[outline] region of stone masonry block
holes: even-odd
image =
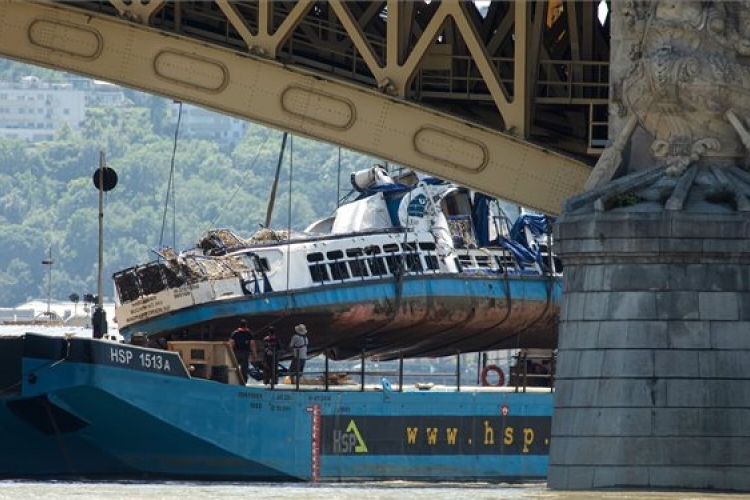
[[[566,266],[564,270],[563,279],[563,289],[564,293],[578,291],[583,289],[584,279],[588,268],[584,266]]]
[[[659,244],[659,248],[662,260],[668,262],[671,255],[675,255],[688,253],[692,253],[697,255],[702,253],[704,249],[703,238],[671,238],[660,240]]]
[[[554,489],[579,490],[587,490],[593,488],[593,483],[594,469],[589,467],[581,467],[571,466],[564,462],[560,463],[565,463],[565,467],[555,467],[551,461],[548,473],[548,485]],[[550,460],[551,460],[553,451],[556,445],[552,444]]]
[[[701,224],[697,224],[695,218],[678,219],[673,219],[671,225],[671,234],[678,235],[682,238],[701,238],[705,237],[707,228]]]
[[[570,350],[561,348],[558,353],[556,368],[556,378],[559,380],[567,378],[573,378],[577,376],[580,357],[582,351],[576,350]]]
[[[643,291],[635,291],[631,292],[612,292],[610,296],[608,313],[599,319],[626,320],[652,320],[657,319],[656,314],[656,296],[655,292]]]
[[[706,278],[706,266],[702,264],[681,264],[676,263],[667,265],[668,281],[668,290],[683,291],[704,290]]]
[[[606,377],[652,377],[654,373],[654,359],[652,354],[653,350],[645,350],[629,349],[621,350],[605,350],[603,374]]]
[[[643,214],[634,215],[630,214],[618,214],[618,217],[609,216],[598,220],[593,234],[602,235],[608,239],[643,239],[668,237],[669,226],[660,215],[652,218]]]
[[[608,253],[639,253],[658,254],[660,249],[660,240],[653,238],[629,238],[617,239],[609,238],[604,240],[603,245],[604,251]]]
[[[706,321],[681,321],[675,320],[667,322],[667,335],[670,347],[674,349],[691,349],[710,348],[711,343],[710,328],[710,322]]]
[[[586,350],[584,351],[580,351],[577,369],[576,373],[578,377],[591,378],[598,378],[602,376],[604,365],[604,351],[598,350]]]
[[[637,219],[631,218],[627,232],[620,232],[621,235],[625,234],[637,237],[650,238],[668,238],[670,234],[671,225],[668,220],[662,217],[659,214],[655,217],[638,217]]]
[[[690,350],[658,350],[654,351],[655,365],[655,376],[660,378],[679,377],[688,377],[695,378],[700,375],[700,368],[698,351]]]
[[[553,419],[553,435],[573,437],[582,433],[587,436],[652,436],[652,410],[648,408],[566,408],[556,410]],[[579,425],[584,421],[587,425]]]
[[[559,380],[556,385],[555,408],[574,407],[641,407],[664,406],[667,400],[666,387],[665,381],[650,379],[578,379],[573,378]]]
[[[609,291],[609,285],[607,277],[607,273],[610,266],[606,265],[590,265],[586,267],[585,279],[582,284],[581,291],[593,292],[598,291]]]
[[[747,252],[746,245],[744,240],[730,239],[721,239],[703,238],[703,253],[715,253],[739,255],[746,254]]]
[[[583,238],[590,238],[595,236],[596,222],[595,218],[591,217],[580,217],[576,218],[570,217],[566,217],[563,219],[559,219],[554,226],[556,240],[578,239]]]
[[[586,296],[583,307],[583,320],[593,321],[605,319],[609,308],[611,293],[605,292],[594,292],[585,294]]]
[[[609,280],[609,288],[613,291],[665,290],[667,289],[668,278],[668,268],[660,264],[632,264],[628,265],[620,264],[613,264],[606,267],[610,267]]]
[[[709,322],[709,326],[711,341],[710,347],[714,349],[750,349],[750,321],[713,321]]]
[[[606,321],[598,322],[599,326],[598,347],[604,349],[629,348],[663,348],[667,347],[667,324],[663,321],[647,321],[632,320],[628,321]]]
[[[743,466],[750,465],[750,438],[712,437],[664,437],[657,439],[653,437],[624,437],[620,436],[594,437],[579,436],[560,438],[566,440],[567,452],[566,458],[570,464],[605,466],[629,465],[636,464],[643,466],[704,466],[710,464],[714,466],[726,465]]]
[[[672,221],[671,228],[672,234],[687,238],[694,237],[694,238],[729,239],[742,239],[746,238],[743,231],[744,221],[742,216],[735,214],[729,214],[726,216],[719,214],[712,214],[702,217],[694,213],[685,213],[683,214],[676,214]]]
[[[696,465],[727,466],[732,465],[750,466],[750,438],[731,436],[696,436],[680,437],[666,437],[652,440],[659,444],[663,454],[661,463],[665,465],[685,465],[689,466]]]
[[[736,294],[738,302],[739,312],[739,320],[746,321],[750,320],[750,292],[740,292]]]
[[[746,380],[685,379],[665,379],[667,399],[665,406],[670,407],[722,408],[727,407],[736,407],[738,402],[750,400],[750,383]]]
[[[610,466],[594,467],[594,478],[592,488],[596,489],[609,488],[642,488],[649,483],[649,468],[640,466],[634,464],[629,466]]]
[[[560,299],[560,310],[559,314],[560,322],[568,321],[571,304],[570,303],[573,292],[569,293],[564,293]]]
[[[578,321],[583,320],[583,311],[587,294],[580,292],[570,292],[563,294],[561,305],[561,318],[565,321]]]
[[[738,379],[743,380],[750,385],[750,351],[746,350],[713,350],[709,351],[698,351],[698,357],[699,375],[703,378]]]
[[[590,348],[598,343],[599,322],[595,321],[569,321],[560,323],[559,332],[558,349],[583,349]]]
[[[566,440],[567,461],[572,464],[596,466],[609,466],[638,464],[643,465],[651,465],[658,462],[659,454],[651,437],[624,437],[613,435],[611,436],[580,436],[560,438]]]
[[[669,291],[667,292],[656,292],[656,300],[657,318],[664,320],[670,319],[685,320],[699,320],[698,301],[698,292],[682,291]]]
[[[713,436],[723,436],[750,437],[750,409],[746,408],[658,408],[653,413],[653,433],[655,437],[680,435],[685,437],[698,436],[708,437]]]
[[[603,242],[595,239],[576,239],[574,240],[565,240],[557,243],[559,253],[563,256],[570,254],[592,254],[602,253],[604,249]]]
[[[700,319],[705,320],[739,320],[739,301],[736,294],[729,292],[699,292],[699,305]]]
[[[704,281],[704,290],[709,291],[736,292],[747,292],[750,284],[750,275],[747,268],[749,267],[735,264],[711,264],[703,266],[706,270],[706,278]]]
[[[650,482],[648,486],[653,489],[664,489],[730,491],[750,491],[750,468],[740,466],[736,467],[678,466],[670,467],[651,467],[649,471]]]

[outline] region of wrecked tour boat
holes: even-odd
[[[193,249],[178,252],[168,247],[159,251],[159,259],[115,273],[116,321],[125,340],[145,339],[161,344],[171,340],[225,340],[243,317],[256,332],[273,325],[283,341],[289,342],[295,324],[305,323],[311,333],[310,355],[324,352],[333,359],[345,359],[365,353],[383,358],[434,356],[508,348],[552,348],[556,347],[562,265],[553,253],[548,217],[523,213],[512,225],[495,199],[413,171],[392,177],[382,166],[375,166],[350,176],[356,198],[339,206],[332,216],[315,222],[301,232],[264,228],[246,239],[225,228],[208,231]]]

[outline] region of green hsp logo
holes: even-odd
[[[333,429],[333,453],[338,454],[363,453],[367,453],[368,451],[367,447],[353,419],[351,420],[344,432],[338,429]]]

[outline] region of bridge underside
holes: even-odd
[[[0,56],[85,75],[194,104],[331,143],[440,176],[470,187],[550,214],[559,213],[563,200],[581,191],[606,132],[609,53],[603,26],[595,20],[595,2],[493,2],[482,16],[472,2],[375,2],[311,1],[185,2],[111,0],[107,2],[7,2],[0,4]]]

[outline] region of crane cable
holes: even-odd
[[[174,134],[173,145],[173,149],[171,159],[170,170],[163,213],[162,225],[159,242],[159,248],[163,248],[163,242],[166,223],[167,212],[170,198],[170,190],[173,207],[173,247],[176,247],[176,217],[174,177],[175,165],[175,159],[178,140],[179,131],[181,120],[183,103],[180,100],[179,105],[177,121]]]

